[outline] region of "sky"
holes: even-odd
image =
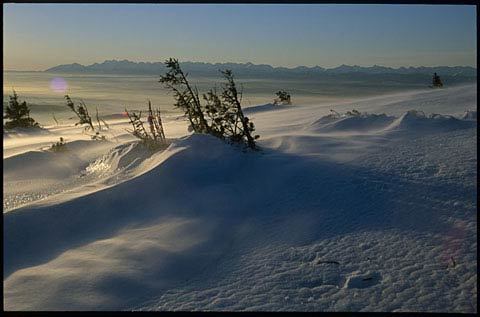
[[[42,70],[61,64],[78,63],[86,65],[113,59],[157,62],[173,56],[182,61],[254,63],[288,67],[317,65],[329,68],[343,64],[364,66],[379,65],[392,67],[409,66],[476,66],[476,8],[472,5],[355,5],[307,4],[300,5],[256,4],[70,4],[4,4],[4,70]]]

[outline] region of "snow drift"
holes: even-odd
[[[353,131],[362,131],[379,130],[389,125],[396,118],[382,114],[362,114],[364,115],[352,116],[348,116],[337,118],[330,116],[325,116],[316,121],[311,125],[310,130],[316,132],[330,132]]]
[[[475,110],[467,110],[462,117],[463,120],[472,120],[476,121],[477,119],[477,111]]]
[[[466,129],[475,127],[475,123],[470,120],[475,116],[470,111],[459,119],[449,115],[433,114],[427,116],[423,111],[411,110],[406,112],[399,117],[389,116],[385,114],[371,114],[365,113],[356,115],[346,114],[339,115],[331,114],[324,116],[313,122],[309,128],[309,131],[326,133],[331,132],[345,132],[380,131],[384,132],[389,131],[403,131],[412,133],[425,132],[432,132],[451,131],[459,129]]]
[[[280,110],[287,109],[293,106],[289,105],[276,105],[272,103],[267,103],[267,104],[252,106],[244,108],[243,110],[245,114],[252,114],[260,112]]]
[[[89,164],[83,171],[84,175],[96,174],[99,175],[112,174],[119,171],[130,171],[136,169],[141,165],[145,165],[148,160],[152,155],[152,151],[149,150],[137,141],[132,141],[117,146],[113,148],[106,154]]]
[[[426,116],[422,111],[410,110],[404,114],[390,125],[386,130],[401,130],[411,132],[441,132],[472,128],[476,127],[476,122],[461,120],[449,115],[431,114],[430,116]]]
[[[22,179],[35,177],[42,178],[54,178],[61,179],[78,173],[88,165],[89,161],[96,157],[100,151],[111,146],[111,142],[97,141],[93,142],[89,141],[77,140],[66,144],[64,151],[56,152],[48,150],[38,151],[30,151],[4,159],[4,177],[18,180]]]

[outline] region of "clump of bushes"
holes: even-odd
[[[331,109],[329,114],[323,117],[323,118],[330,119],[334,119],[334,120],[342,118],[351,117],[386,117],[386,114],[372,114],[365,112],[361,112],[355,109],[350,110],[345,112],[346,113],[340,113],[332,109]]]
[[[361,114],[358,110],[354,109],[350,110],[352,111],[347,111],[346,114],[348,116],[361,116]]]
[[[187,78],[187,74],[182,71],[177,59],[170,58],[165,63],[168,71],[165,75],[161,76],[159,81],[164,84],[165,88],[170,89],[173,93],[175,101],[175,106],[183,110],[190,123],[190,127],[194,132],[210,134],[221,139],[236,143],[242,143],[252,149],[256,149],[255,139],[259,139],[258,135],[252,135],[255,129],[254,124],[243,113],[241,106],[242,92],[237,89],[232,71],[228,70],[220,71],[226,81],[222,86],[222,90],[219,94],[216,89],[211,89],[202,96],[205,103],[204,107],[201,103],[198,91],[196,87],[192,87]]]
[[[278,98],[274,99],[274,105],[290,105],[291,103],[291,98],[290,94],[283,90],[279,90],[281,91],[276,92],[277,97]]]
[[[64,137],[60,137],[59,141],[51,145],[50,149],[55,152],[59,152],[65,150],[66,141],[62,138]]]
[[[34,119],[30,117],[30,110],[26,102],[27,101],[19,102],[17,93],[13,89],[13,95],[9,96],[9,102],[6,108],[5,107],[4,119],[8,119],[4,126],[6,129],[21,128],[25,128],[38,127],[39,125]]]
[[[148,108],[147,123],[148,121],[150,133],[145,128],[143,122],[141,119],[142,112],[140,110],[138,113],[134,112],[130,112],[125,108],[125,112],[129,119],[132,125],[133,129],[132,131],[128,130],[127,131],[136,137],[140,139],[145,146],[151,150],[155,150],[164,146],[167,144],[162,122],[160,110],[157,108],[154,112],[151,107],[151,103],[149,100]]]

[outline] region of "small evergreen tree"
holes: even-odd
[[[290,94],[283,90],[279,90],[281,91],[276,92],[277,97],[279,97],[274,100],[274,104],[278,105],[279,104],[291,104],[291,98]]]
[[[177,59],[170,58],[164,62],[169,71],[163,76],[161,76],[159,82],[163,83],[167,89],[171,89],[174,93],[174,97],[176,101],[174,105],[179,108],[182,109],[189,120],[193,131],[201,133],[209,133],[209,127],[206,120],[201,106],[200,101],[196,87],[192,88],[187,79],[188,74],[185,74],[181,69]]]
[[[178,60],[170,58],[165,62],[169,71],[163,76],[161,76],[160,81],[167,88],[172,90],[176,101],[174,105],[185,111],[185,115],[188,119],[194,132],[210,134],[222,139],[245,144],[252,149],[256,148],[255,141],[259,136],[252,136],[252,132],[255,130],[253,122],[250,122],[249,118],[244,116],[241,106],[242,93],[237,90],[232,71],[230,70],[220,71],[226,80],[221,95],[217,94],[216,88],[211,89],[205,94],[203,94],[203,99],[206,103],[205,107],[202,107],[196,88],[192,88],[187,79],[187,74],[183,73],[179,65]]]
[[[253,122],[250,121],[248,117],[244,116],[241,106],[242,93],[239,93],[235,85],[233,74],[231,70],[221,71],[227,81],[221,96],[224,104],[229,109],[233,109],[235,115],[235,119],[229,121],[229,127],[233,129],[233,134],[229,135],[230,139],[235,142],[245,141],[249,148],[255,149],[256,147],[254,140],[259,138],[258,134],[253,138],[252,133],[255,129]],[[226,118],[230,120],[230,117]]]
[[[234,135],[235,133],[234,127],[236,118],[236,110],[231,108],[230,106],[222,102],[215,89],[210,89],[203,97],[206,102],[205,109],[206,114],[210,122],[210,133],[213,135],[223,139],[228,135]]]
[[[10,119],[5,124],[5,129],[10,129],[19,127],[23,127],[27,128],[32,127],[37,127],[38,123],[34,119],[30,117],[30,110],[26,102],[27,101],[19,102],[17,93],[13,89],[13,96],[9,96],[9,102],[5,110],[4,119]]]
[[[439,87],[439,88],[443,87],[443,84],[440,78],[441,77],[436,74],[438,73],[434,73],[432,80],[432,83],[433,87]]]

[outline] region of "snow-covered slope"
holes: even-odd
[[[163,152],[151,153],[126,139],[102,149],[92,149],[92,156],[82,155],[72,147],[65,169],[51,167],[61,163],[47,155],[39,166],[48,166],[58,181],[80,175],[84,181],[60,194],[52,194],[4,213],[4,305],[7,310],[228,310],[413,311],[477,312],[476,201],[476,121],[428,115],[433,110],[415,103],[415,96],[408,92],[405,97],[413,109],[425,111],[427,115],[416,112],[388,113],[384,116],[370,115],[328,118],[329,105],[294,105],[281,109],[265,109],[249,113],[261,137],[259,152],[247,152],[207,135],[191,135],[177,138],[186,125],[175,126],[172,142]],[[4,184],[15,181],[17,171],[26,182],[35,169],[23,174],[20,166],[35,154],[28,152],[4,159]],[[466,98],[470,90],[447,89],[428,93],[437,103]],[[436,104],[440,108],[447,109],[448,104]],[[442,100],[448,90],[452,95]]]

